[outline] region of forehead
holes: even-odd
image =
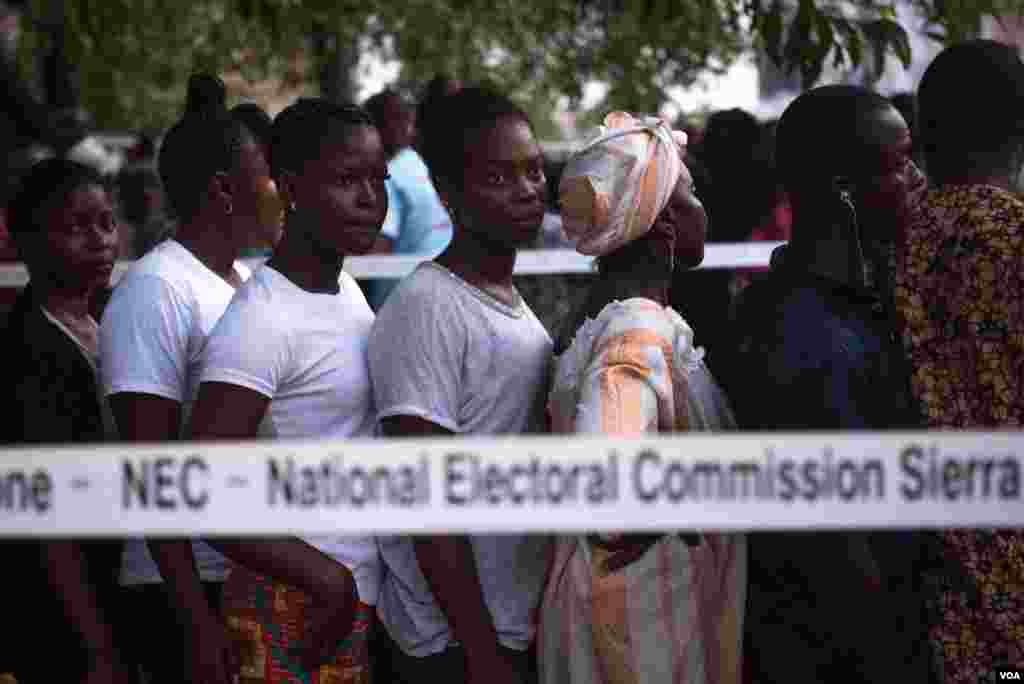
[[[109,209],[109,199],[106,189],[95,183],[90,183],[75,187],[63,193],[58,193],[51,197],[47,205],[51,210],[77,212],[94,208]]]
[[[893,107],[885,107],[874,111],[863,117],[859,123],[857,133],[859,141],[878,148],[890,147],[909,143],[910,133],[908,126],[900,113]]]
[[[364,125],[346,127],[346,129],[333,134],[319,146],[319,156],[314,161],[327,168],[348,168],[371,165],[377,166],[384,163],[384,152],[379,133],[376,128]]]
[[[528,123],[518,117],[504,116],[495,121],[493,125],[483,128],[468,136],[466,150],[471,159],[471,163],[486,164],[519,163],[535,160],[541,156],[541,150]]]

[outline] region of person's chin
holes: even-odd
[[[76,280],[90,289],[105,288],[110,286],[112,274],[114,269],[114,263],[104,264],[89,265],[83,268],[78,272]]]
[[[683,253],[677,253],[675,265],[675,270],[690,270],[698,267],[703,263],[705,256],[705,251],[702,246],[699,250],[694,250]]]
[[[380,234],[379,231],[366,231],[353,234],[348,242],[347,249],[348,253],[360,256],[368,254],[372,252],[375,245]]]
[[[526,249],[536,244],[539,238],[541,230],[541,222],[536,223],[529,222],[521,224],[514,224],[508,232],[509,244],[516,249]]]

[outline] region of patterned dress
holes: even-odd
[[[567,536],[559,538],[542,604],[538,640],[540,682],[544,684],[738,684],[741,673],[741,650],[746,582],[746,540],[742,534],[671,534]],[[724,394],[703,364],[703,350],[693,347],[693,332],[677,313],[643,298],[609,304],[596,319],[583,323],[570,347],[557,360],[557,372],[548,404],[554,432],[625,435],[692,430],[730,429],[736,425]]]
[[[948,429],[1020,428],[1024,423],[1024,210],[1024,203],[1005,190],[990,186],[946,186],[928,191],[908,229],[904,248],[897,259],[895,299],[903,327],[904,344],[913,368],[912,389],[923,409],[929,427]],[[1020,530],[943,531],[931,581],[934,587],[930,636],[943,681],[955,684],[995,680],[998,668],[1024,669],[1024,531]]]

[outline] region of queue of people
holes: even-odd
[[[109,290],[118,239],[113,203],[102,177],[75,161],[47,160],[30,169],[8,209],[11,234],[31,276],[4,330],[4,445],[242,439],[450,437],[552,433],[626,436],[690,431],[1017,428],[1022,422],[1024,203],[1011,192],[1024,162],[1024,65],[1011,47],[975,40],[946,49],[926,72],[919,94],[919,127],[928,178],[915,166],[910,128],[888,100],[864,88],[826,85],[797,97],[778,122],[774,157],[792,215],[792,240],[773,255],[771,268],[743,292],[708,369],[701,334],[676,310],[675,297],[700,298],[677,277],[702,261],[709,220],[687,162],[687,137],[659,118],[612,111],[569,159],[558,189],[564,232],[598,266],[586,297],[553,338],[512,283],[517,251],[536,242],[546,212],[544,159],[528,115],[507,97],[483,86],[438,88],[412,140],[408,107],[388,94],[368,109],[300,98],[273,119],[226,108],[224,84],[212,76],[192,76],[184,113],[160,146],[157,169],[177,226]],[[0,630],[0,672],[12,671],[20,682],[366,683],[432,681],[507,684],[765,684],[777,682],[974,682],[983,672],[1024,668],[1024,532],[1013,530],[732,534],[685,528],[656,534],[341,536],[265,539],[56,540],[6,543],[13,608]],[[424,173],[448,221],[444,245],[381,299],[377,314],[343,266],[346,258],[401,244],[381,242],[390,207],[410,204],[395,173]],[[269,261],[252,272],[238,260],[254,234],[275,245]]]

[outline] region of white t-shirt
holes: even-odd
[[[339,294],[322,294],[305,291],[270,266],[263,266],[241,287],[210,336],[202,358],[199,382],[221,382],[248,388],[272,400],[258,432],[261,436],[281,438],[338,438],[374,436],[376,423],[367,360],[367,344],[374,317],[357,283],[346,272],[341,274]],[[310,537],[305,540],[353,571],[362,603],[376,604],[382,566],[374,537]]]
[[[552,349],[551,338],[524,301],[512,309],[434,262],[425,262],[397,287],[378,315],[370,339],[370,368],[379,418],[398,415],[418,416],[461,435],[496,435],[542,431]],[[548,540],[540,536],[514,535],[471,536],[481,587],[501,644],[523,651],[533,639],[535,628],[532,619],[544,581]],[[453,635],[416,561],[410,537],[382,537],[378,540],[387,570],[378,601],[378,615],[390,634],[406,653],[419,657],[439,653],[453,643]]]
[[[203,264],[186,248],[173,239],[160,244],[132,266],[117,285],[105,310],[100,327],[100,377],[104,396],[126,392],[154,395],[178,401],[183,405],[182,434],[198,389],[196,378],[200,353],[208,335],[224,311],[235,292],[235,288]],[[159,571],[142,539],[126,542],[120,582],[128,585],[161,582]],[[226,576],[229,562],[205,544],[196,541],[193,545],[200,577],[206,581],[222,581]],[[236,261],[235,270],[242,279],[248,277],[250,270]]]

